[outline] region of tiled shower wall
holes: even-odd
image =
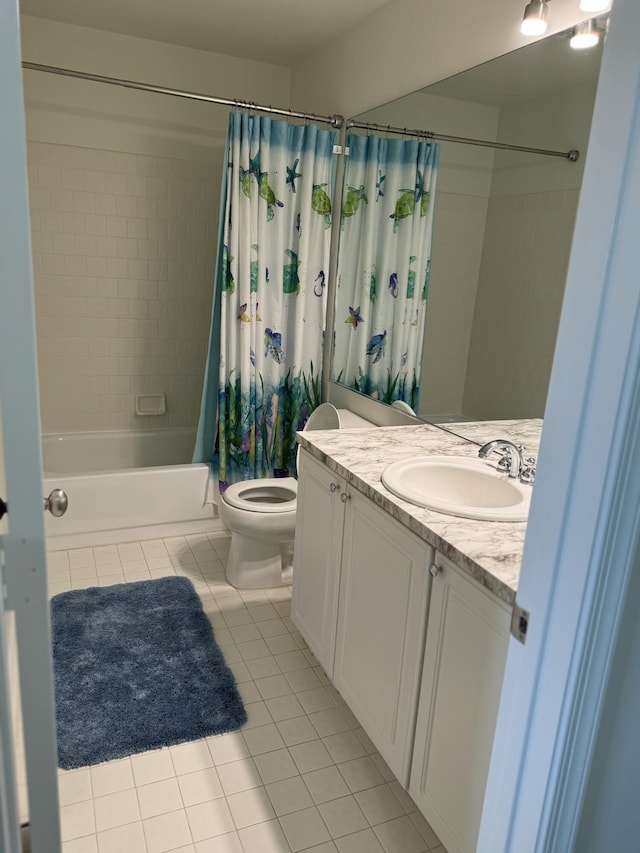
[[[42,430],[48,432],[196,426],[209,333],[217,232],[220,165],[47,143],[29,143],[28,152]],[[135,416],[134,394],[166,392],[167,412],[165,416]]]

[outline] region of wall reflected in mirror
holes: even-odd
[[[432,423],[541,418],[544,412],[601,58],[601,46],[580,52],[569,48],[569,33],[560,33],[356,117],[360,121],[561,151],[580,150],[580,161],[441,142],[437,191],[433,201],[434,221],[429,284],[417,416]],[[351,330],[341,320],[354,305],[353,283],[340,278],[336,294],[336,353],[340,353],[339,338]],[[331,375],[334,382],[344,368],[334,356]]]

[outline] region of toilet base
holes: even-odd
[[[226,579],[233,586],[239,589],[262,589],[291,584],[291,572],[290,557],[293,543],[272,542],[250,538],[243,534],[232,533],[231,541],[226,570]]]

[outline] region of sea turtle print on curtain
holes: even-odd
[[[353,389],[388,403],[401,399],[417,411],[425,318],[428,293],[433,216],[439,148],[438,144],[350,134],[347,139],[348,149],[341,215],[341,230],[335,332],[335,380]]]
[[[295,473],[295,435],[320,401],[320,380],[326,300],[325,283],[329,265],[332,187],[334,182],[333,148],[338,132],[322,130],[310,125],[298,126],[282,121],[233,113],[229,119],[223,240],[218,273],[221,304],[217,455],[221,492],[233,481],[269,476],[288,476]]]

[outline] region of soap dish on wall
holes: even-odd
[[[135,394],[135,414],[139,416],[157,416],[166,414],[166,395],[165,392],[156,394]]]

